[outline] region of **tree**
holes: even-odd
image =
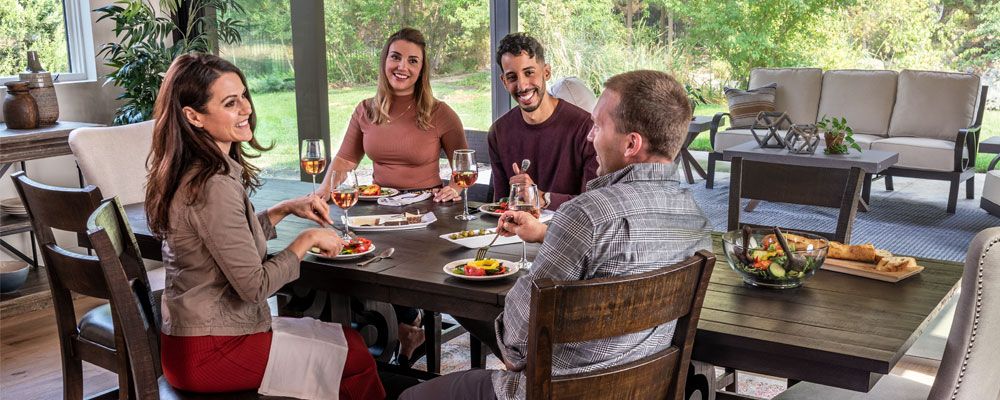
[[[69,69],[62,2],[58,0],[0,0],[0,76],[14,75],[26,69],[26,53],[30,50],[37,51],[43,67],[52,72],[63,72]]]

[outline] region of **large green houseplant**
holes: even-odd
[[[118,41],[104,44],[98,54],[105,57],[105,64],[114,70],[106,75],[109,82],[125,90],[117,99],[126,101],[116,111],[114,125],[120,125],[144,121],[152,118],[155,99],[164,75],[173,59],[179,55],[192,51],[203,52],[213,52],[212,32],[216,33],[219,41],[231,44],[240,42],[239,28],[243,27],[243,21],[231,17],[235,14],[244,14],[244,9],[234,0],[160,0],[158,13],[149,0],[121,0],[95,10],[100,16],[98,21],[109,19],[115,23],[113,30]]]

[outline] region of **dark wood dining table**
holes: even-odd
[[[719,256],[704,302],[694,346],[692,359],[715,365],[866,392],[895,365],[955,292],[963,271],[960,263],[920,259],[918,263],[926,268],[922,273],[895,284],[822,270],[798,289],[774,290],[747,286],[728,266],[718,234],[713,234],[713,251]],[[293,285],[441,312],[456,316],[485,321],[493,320],[503,309],[506,294],[514,282],[514,278],[481,282],[467,281],[447,275],[441,269],[447,262],[475,256],[475,250],[460,247],[437,237],[442,234],[467,229],[494,227],[497,218],[479,213],[480,219],[466,222],[452,218],[463,210],[461,203],[437,204],[428,201],[410,205],[434,212],[438,220],[426,228],[403,231],[359,233],[381,248],[396,247],[392,258],[358,268],[355,261],[339,262],[308,256],[301,263],[301,276]],[[309,183],[269,179],[252,200],[260,210],[281,200],[311,190]],[[155,258],[160,243],[148,233],[140,204],[125,207],[146,258]],[[269,242],[269,251],[281,250],[302,230],[316,224],[291,216],[278,225],[278,238]],[[352,215],[399,213],[402,209],[362,202],[349,210]],[[521,253],[521,245],[496,246],[490,256],[517,261]],[[539,245],[527,245],[528,258],[533,260]],[[332,206],[332,215],[341,211]]]

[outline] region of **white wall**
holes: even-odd
[[[110,68],[104,66],[102,61],[99,57],[96,61],[97,80],[62,83],[55,84],[60,113],[60,120],[108,124],[112,122],[115,110],[120,102],[114,99],[122,91],[113,85],[104,85],[105,80],[102,76],[109,72]],[[73,187],[79,187],[78,174],[74,157],[70,155],[29,161],[26,166],[28,176],[33,179],[51,185]],[[105,43],[115,40],[112,21],[106,20],[97,23],[98,13],[91,13],[91,20],[95,52]],[[0,198],[18,197],[9,175],[21,168],[15,164],[0,180]],[[30,256],[30,243],[28,234],[6,236],[2,238]],[[113,0],[89,0],[91,10],[113,3]],[[0,259],[13,259],[4,249],[0,254]],[[71,236],[57,238],[61,243],[73,241]],[[0,96],[5,95],[5,89],[0,91]],[[153,1],[154,7],[159,2]],[[4,118],[0,114],[0,122]]]

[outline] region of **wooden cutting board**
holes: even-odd
[[[875,264],[855,261],[827,258],[821,268],[822,269],[869,278],[889,282],[897,282],[919,273],[925,268],[917,264],[916,268],[893,272],[876,271]]]

